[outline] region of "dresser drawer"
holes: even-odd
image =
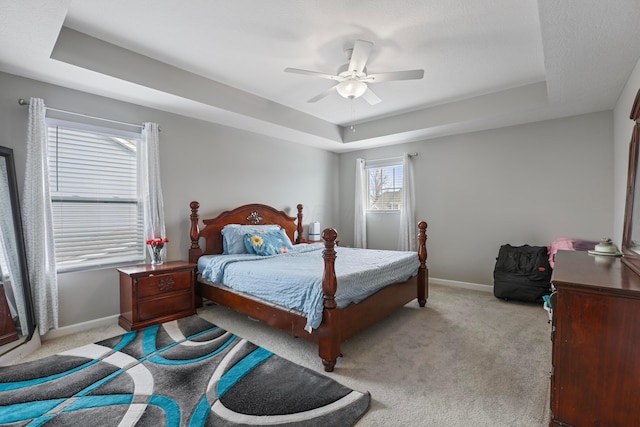
[[[152,300],[142,301],[138,303],[138,321],[143,321],[158,318],[166,315],[170,315],[186,311],[191,311],[195,312],[193,304],[193,297],[192,293],[189,292],[158,298]]]
[[[187,290],[192,286],[192,271],[180,271],[178,272],[160,274],[151,274],[146,277],[142,277],[138,279],[137,290],[137,297],[142,298],[156,296],[169,292],[173,292]]]

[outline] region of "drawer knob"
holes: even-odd
[[[164,277],[161,277],[158,283],[158,289],[162,291],[169,291],[173,289],[174,287],[175,282],[173,276],[168,276]]]

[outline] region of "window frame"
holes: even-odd
[[[135,189],[134,197],[120,197],[112,195],[107,197],[102,196],[99,189],[93,190],[93,195],[88,197],[76,195],[71,192],[65,195],[58,195],[53,186],[52,174],[55,172],[49,169],[50,187],[50,197],[53,212],[55,210],[54,204],[58,203],[119,204],[135,205],[136,219],[135,224],[129,222],[129,226],[134,226],[136,230],[133,236],[135,241],[132,245],[133,250],[131,255],[117,259],[110,257],[101,262],[95,262],[99,257],[93,257],[77,263],[59,263],[58,253],[56,250],[56,268],[58,273],[86,271],[109,268],[116,266],[144,263],[146,258],[146,248],[144,236],[143,214],[139,191],[140,189],[138,173],[140,168],[138,163],[140,159],[137,152],[137,145],[141,143],[142,137],[141,131],[132,131],[116,126],[98,126],[77,121],[46,117],[47,131],[47,149],[51,151],[49,135],[49,128],[62,127],[73,131],[94,133],[127,140],[134,139],[136,143],[136,148],[132,149],[135,160],[135,181],[128,186],[129,191]],[[54,224],[54,240],[57,246],[59,243],[59,234],[56,240],[56,218],[52,217]],[[120,141],[116,141],[126,148],[128,143]],[[49,159],[49,165],[53,162]],[[52,216],[56,214],[52,212]]]
[[[366,189],[365,189],[367,201],[366,210],[367,213],[400,213],[402,204],[402,199],[404,196],[403,177],[404,179],[404,168],[402,158],[395,158],[372,160],[365,161],[364,167],[366,175]],[[400,168],[399,187],[395,181],[391,188],[396,189],[400,191],[400,199],[397,203],[397,209],[372,209],[371,198],[371,171],[374,170],[388,169],[391,168]],[[392,175],[396,176],[392,171]]]

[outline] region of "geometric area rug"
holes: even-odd
[[[371,395],[349,389],[330,378],[282,358],[195,315],[129,333],[37,360],[0,368],[0,424],[14,426],[213,426],[352,426],[368,410]]]

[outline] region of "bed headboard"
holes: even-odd
[[[303,229],[302,220],[302,204],[297,204],[297,217],[291,217],[285,212],[263,204],[249,204],[241,206],[232,210],[223,212],[215,218],[209,219],[203,219],[204,227],[200,230],[199,225],[198,202],[193,200],[190,204],[191,211],[190,222],[190,232],[191,246],[189,250],[189,262],[195,263],[200,256],[204,255],[221,254],[223,250],[223,243],[221,231],[226,224],[242,224],[246,225],[277,224],[283,228],[293,243],[303,243],[302,233]],[[204,251],[200,245],[200,238],[204,238]]]

